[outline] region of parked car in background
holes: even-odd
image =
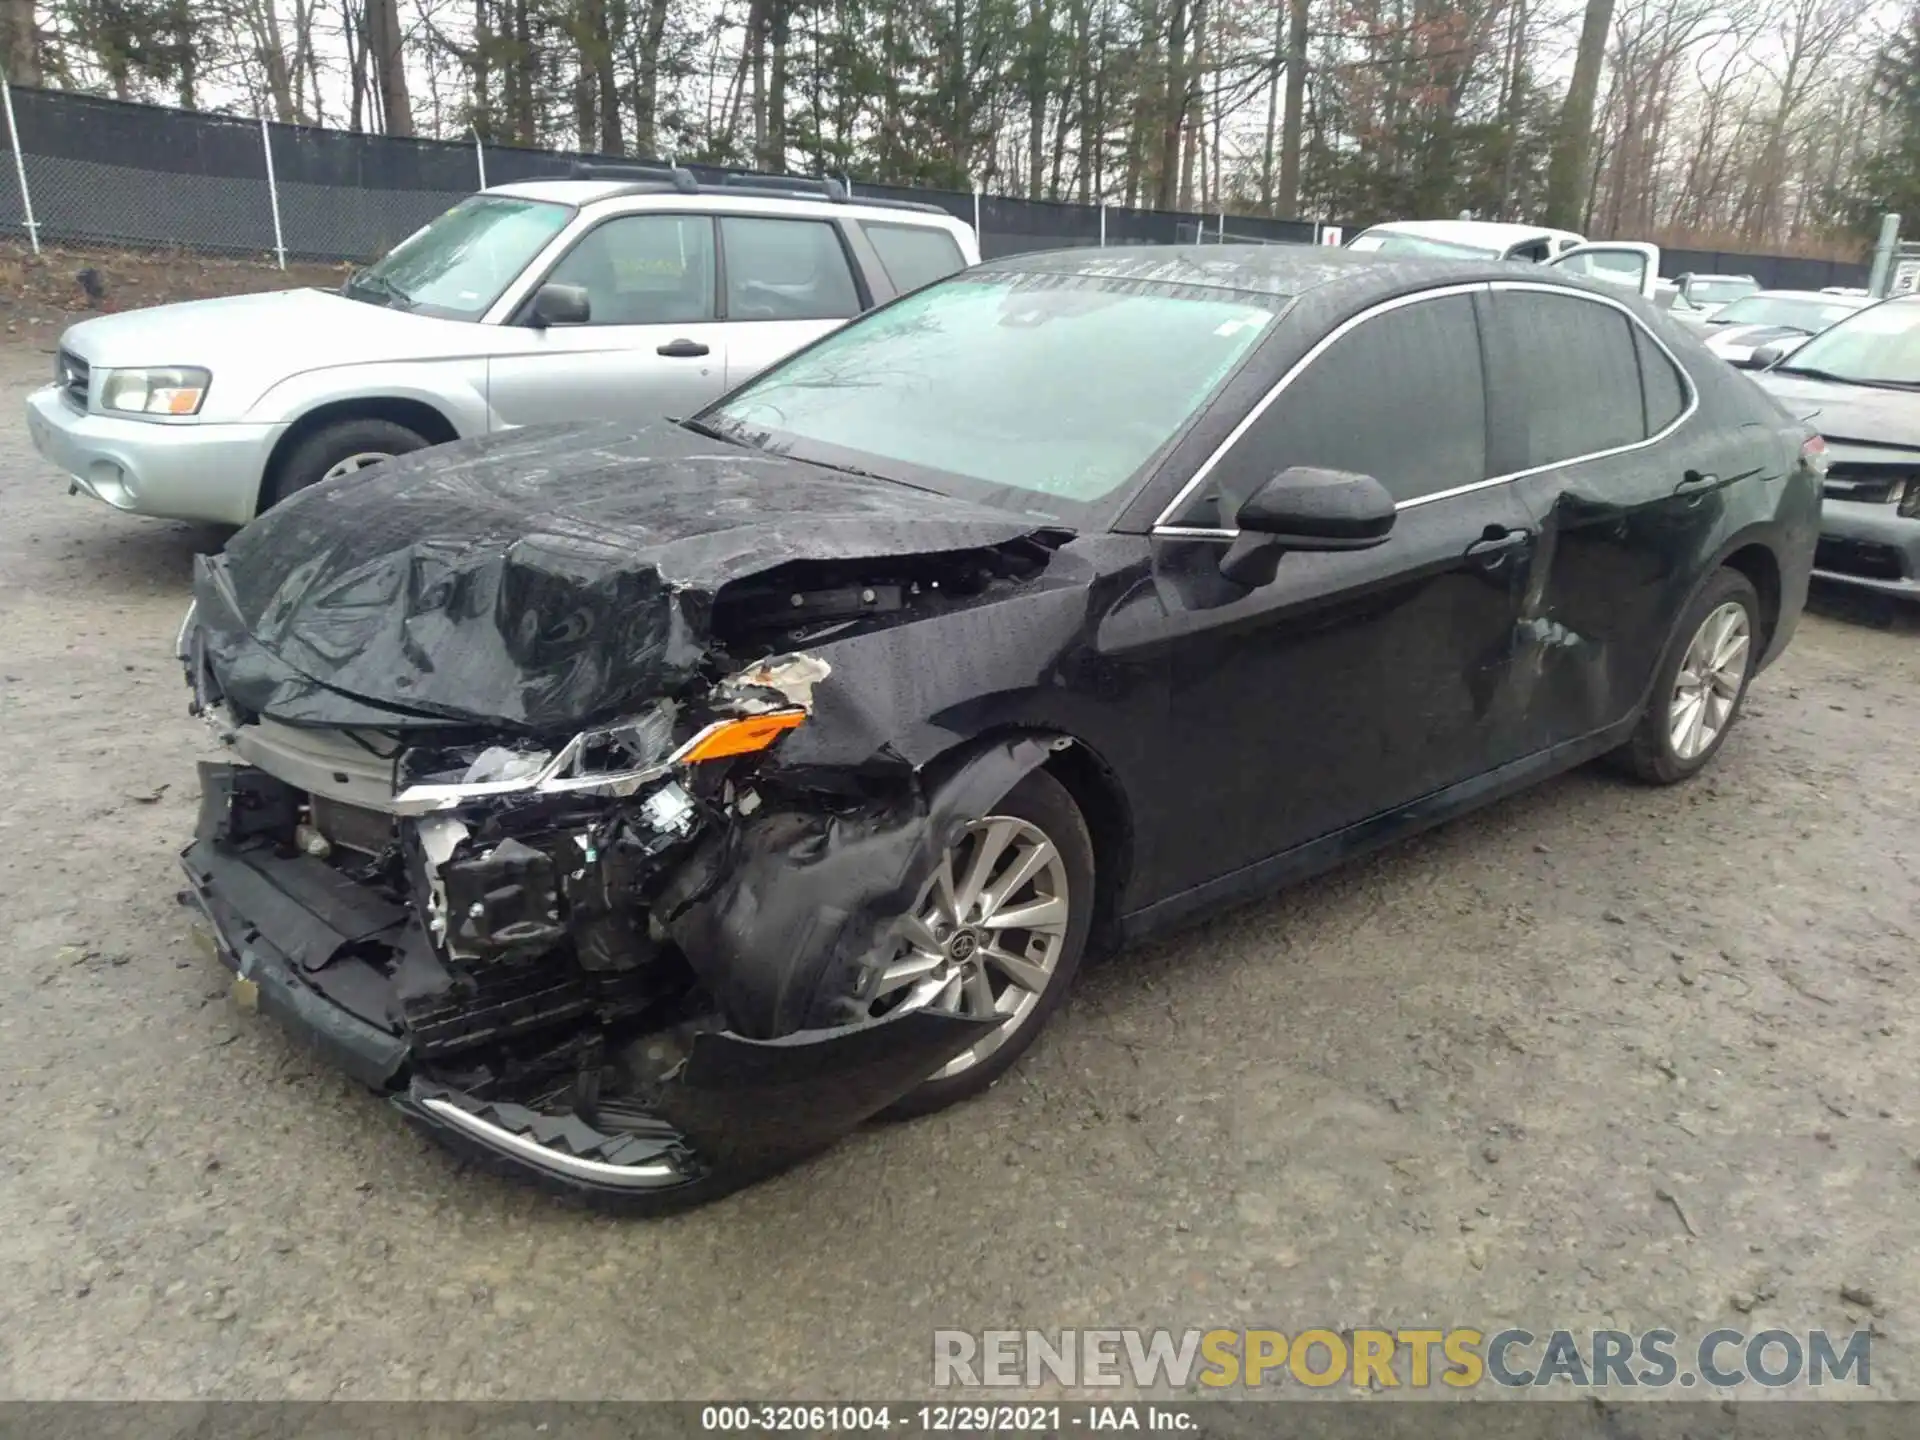
[[[1571,232],[1522,224],[1474,221],[1447,220],[1443,221],[1395,221],[1369,227],[1347,242],[1346,249],[1390,255],[1414,254],[1461,259],[1490,258],[1544,262],[1583,242],[1584,237]]]
[[[1691,304],[1682,294],[1676,282],[1660,277],[1655,283],[1654,293],[1650,298],[1653,304],[1676,322],[1696,331],[1703,329],[1708,317],[1708,312]]]
[[[1758,281],[1750,275],[1687,273],[1679,276],[1676,283],[1681,293],[1691,306],[1711,312],[1722,306],[1759,290]]]
[[[1724,305],[1704,319],[1703,331],[1707,348],[1739,368],[1752,368],[1754,352],[1764,347],[1778,358],[1792,352],[1800,344],[1871,302],[1866,299],[1809,291],[1775,290],[1759,291]]]
[[[182,865],[237,987],[449,1146],[551,1185],[645,1210],[707,1198],[819,1148],[872,1113],[925,1113],[979,1091],[1016,1061],[1060,1004],[1089,947],[1165,930],[1604,754],[1648,783],[1682,782],[1714,761],[1754,675],[1786,647],[1803,604],[1821,499],[1803,428],[1743,377],[1690,347],[1676,354],[1637,297],[1557,271],[1272,245],[1029,254],[973,268],[856,321],[676,426],[599,423],[465,441],[300,494],[199,562],[183,652],[194,695],[232,754],[202,768],[200,824]]]
[[[312,288],[197,301],[93,318],[71,327],[60,340],[54,383],[28,398],[28,419],[36,448],[72,477],[72,487],[132,513],[238,525],[309,486],[433,444],[538,422],[683,416],[862,311],[978,261],[972,229],[932,205],[848,199],[835,183],[706,184],[666,167],[622,167],[613,175],[496,186],[457,205],[332,292]]]
[[[1826,443],[1825,499],[1814,574],[1825,580],[1910,598],[1920,598],[1920,297],[1892,299],[1860,309],[1782,357],[1763,349],[1753,360],[1765,368],[1753,378],[1794,414],[1816,428]]]

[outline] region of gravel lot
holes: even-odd
[[[0,727],[8,774],[0,833],[0,1395],[11,1397],[890,1397],[926,1392],[935,1327],[1440,1325],[1713,1329],[1878,1327],[1872,1368],[1879,1393],[1920,1396],[1920,1094],[1916,937],[1920,937],[1920,627],[1911,616],[1826,608],[1763,681],[1714,772],[1690,787],[1654,792],[1584,771],[1273,900],[1095,968],[1027,1062],[984,1099],[928,1121],[866,1131],[803,1169],[671,1222],[611,1222],[465,1170],[227,997],[223,971],[192,944],[173,859],[196,811],[193,762],[209,749],[168,653],[185,601],[190,556],[218,534],[120,516],[66,491],[27,443],[19,401],[51,364],[43,350],[15,344],[0,359]]]

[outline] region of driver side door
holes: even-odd
[[[1239,436],[1201,470],[1189,499],[1171,505],[1153,534],[1155,577],[1169,614],[1170,733],[1192,749],[1192,763],[1170,768],[1160,814],[1186,813],[1177,844],[1143,836],[1140,877],[1149,893],[1175,894],[1327,837],[1517,759],[1525,728],[1512,709],[1511,663],[1536,528],[1509,484],[1489,478],[1485,377],[1475,299],[1484,286],[1457,286],[1394,300],[1342,325],[1283,380]],[[1238,596],[1218,586],[1218,558],[1233,537],[1214,497],[1245,493],[1294,465],[1372,475],[1396,500],[1395,524],[1385,542],[1367,550],[1285,553],[1272,582]]]
[[[562,421],[602,419],[641,421],[689,415],[719,396],[725,388],[729,347],[728,328],[717,319],[717,255],[713,216],[655,212],[611,217],[583,233],[542,282],[578,286],[587,293],[590,314],[583,324],[541,326],[532,321],[532,291],[513,318],[501,326],[488,365],[488,398],[497,428]]]
[[[1650,301],[1656,299],[1661,253],[1658,246],[1642,242],[1586,242],[1573,246],[1546,262],[1567,272],[1634,291]]]

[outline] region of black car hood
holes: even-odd
[[[551,732],[618,715],[687,684],[700,670],[714,596],[724,585],[791,562],[847,560],[972,550],[1058,530],[1017,514],[715,441],[664,422],[641,429],[599,423],[523,430],[437,448],[304,491],[252,523],[196,572],[195,601],[207,657],[227,697],[246,709],[308,724],[368,724],[368,705],[435,719]]]
[[[1920,449],[1920,393],[1827,381],[1771,369],[1753,376],[1757,382],[1797,419],[1804,419],[1827,440],[1843,440],[1875,445]]]

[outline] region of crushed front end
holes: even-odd
[[[181,858],[190,885],[181,896],[205,917],[240,998],[311,1041],[337,1066],[390,1097],[413,1123],[469,1157],[579,1195],[643,1210],[700,1201],[818,1150],[912,1088],[992,1027],[943,1008],[936,976],[875,1018],[862,1003],[863,976],[957,816],[984,805],[1042,752],[1006,745],[929,793],[905,783],[834,798],[758,781],[754,765],[783,732],[802,722],[824,663],[801,654],[763,662],[714,686],[696,705],[660,700],[633,719],[545,747],[446,727],[299,727],[244,712],[227,700],[190,622],[182,644],[198,707],[213,719],[237,761],[202,764],[198,831]]]

